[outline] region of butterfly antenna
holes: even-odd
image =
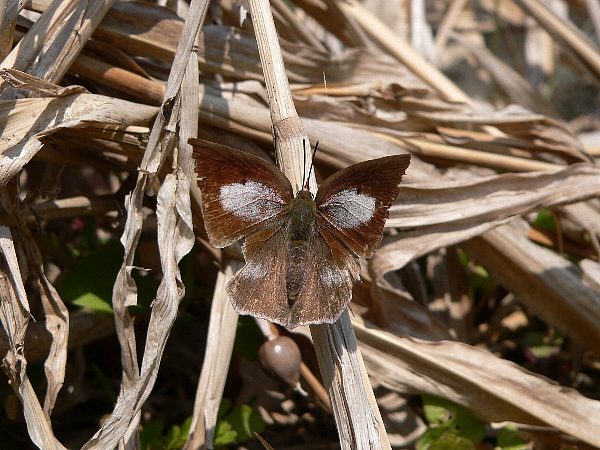
[[[304,176],[306,176],[306,141],[307,140],[303,139],[303,168],[302,185],[302,189],[306,189],[307,187],[308,179]],[[309,171],[309,175],[310,177],[310,173]]]
[[[315,147],[312,154],[311,163],[307,178],[306,179],[305,187],[308,189],[308,182],[312,171],[314,167],[314,161],[316,153],[318,147],[319,141],[317,141],[315,145]]]

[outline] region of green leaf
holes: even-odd
[[[473,442],[467,438],[456,435],[450,432],[447,432],[433,442],[429,448],[429,450],[475,450],[475,446]]]
[[[91,252],[77,260],[76,265],[65,276],[59,288],[59,293],[64,301],[99,312],[113,314],[112,299],[113,286],[123,260],[123,248],[119,241],[112,241],[97,250]],[[138,270],[132,270],[132,276],[136,282],[138,293],[138,307],[131,307],[133,315],[136,310],[149,310],[151,303],[155,297],[159,282],[153,277]]]
[[[71,303],[78,306],[90,309],[96,312],[109,314],[113,314],[114,312],[110,302],[109,302],[104,298],[102,298],[92,292],[86,292],[75,299]]]
[[[214,446],[222,446],[230,444],[235,442],[237,437],[237,431],[233,430],[231,424],[225,421],[218,421],[215,433],[215,437],[213,443]]]
[[[458,253],[459,259],[466,270],[467,277],[469,285],[474,291],[484,291],[494,284],[494,280],[483,266],[477,265],[473,263],[465,252],[459,249]]]
[[[115,279],[123,260],[123,248],[119,241],[114,241],[96,250],[91,252],[77,261],[76,266],[66,274],[59,288],[59,293],[64,301],[68,302],[100,312],[112,314],[112,290]]]
[[[547,334],[539,331],[532,331],[527,333],[526,333],[523,339],[523,345],[531,354],[536,359],[547,359],[554,356],[560,352],[560,347],[564,340],[559,334],[555,333],[551,339],[547,339]]]
[[[140,437],[140,449],[145,450],[152,449],[160,445],[163,445],[164,442],[161,435],[163,430],[164,426],[163,422],[159,421],[155,421],[147,424],[141,427],[139,435]]]
[[[243,443],[255,438],[254,437],[253,432],[261,433],[265,429],[265,424],[262,418],[258,412],[253,410],[250,406],[244,404],[234,410],[223,419],[225,421],[231,424],[232,429],[237,432],[237,437],[236,441],[239,443]]]
[[[192,417],[188,417],[181,426],[175,425],[171,428],[167,434],[166,441],[166,450],[177,450],[183,448],[186,442],[189,433]]]
[[[441,405],[436,401],[438,397],[426,396],[422,396],[424,414],[427,421],[432,425],[440,425],[447,422],[451,420],[448,409],[445,405]]]
[[[549,210],[545,209],[539,211],[533,225],[535,225],[551,231],[556,231],[556,227],[553,215]]]
[[[193,420],[193,416],[190,416],[182,423],[181,428],[182,434],[186,440],[188,436],[190,431],[192,420]]]
[[[425,394],[422,398],[425,416],[429,423],[436,425],[440,428],[449,430],[458,436],[463,437],[473,442],[479,442],[485,437],[486,431],[484,422],[473,414],[467,409],[446,399]]]
[[[419,439],[416,446],[416,450],[429,450],[431,445],[440,437],[442,436],[446,429],[441,427],[429,427],[423,434]]]
[[[181,440],[181,428],[177,425],[173,425],[166,435],[166,449],[171,450],[179,448],[185,443],[185,439]]]

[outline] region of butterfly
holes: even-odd
[[[246,264],[228,283],[227,290],[234,308],[238,313],[266,319],[292,329],[300,325],[336,322],[351,300],[353,284],[361,279],[359,257],[372,257],[381,240],[385,221],[389,215],[388,209],[398,196],[401,179],[410,162],[410,155],[394,155],[355,164],[332,174],[320,187],[314,199],[306,187],[294,195],[290,182],[278,168],[253,155],[208,141],[189,139],[197,165],[198,185],[201,191],[201,207],[208,238],[214,247],[223,248],[242,238],[246,238],[242,248]]]

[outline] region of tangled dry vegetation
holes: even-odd
[[[196,135],[273,159],[274,88],[263,80],[271,66],[277,67],[278,48],[261,35],[268,11],[263,0],[249,0],[250,19],[240,24],[240,10],[229,1],[156,4],[106,1],[10,1],[2,3],[0,142],[0,284],[4,380],[0,440],[2,448],[139,448],[170,448],[202,448],[208,444],[265,448],[250,432],[256,431],[275,449],[373,448],[410,447],[455,442],[455,448],[521,448],[600,447],[600,426],[600,170],[594,160],[599,148],[598,109],[600,11],[595,1],[554,0],[550,11],[541,0],[464,0],[416,2],[368,2],[375,14],[353,0],[272,0],[270,4],[295,107],[312,142],[319,141],[316,166],[320,179],[351,163],[406,151],[414,155],[378,253],[363,265],[362,284],[356,286],[350,315],[343,315],[340,326],[317,326],[289,331],[235,315],[222,288],[241,263],[237,247],[220,252],[206,244],[188,139]],[[268,362],[271,349],[264,341],[284,342],[285,362]],[[259,349],[265,366],[280,376],[268,376],[257,360]]]

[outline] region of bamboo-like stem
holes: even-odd
[[[231,358],[238,319],[238,315],[233,309],[226,290],[226,286],[236,271],[242,267],[241,261],[231,260],[218,275],[211,310],[206,351],[195,400],[193,420],[190,426],[190,433],[184,449],[188,450],[212,448],[215,435],[218,409],[220,405]]]
[[[436,143],[416,138],[408,138],[404,139],[393,139],[399,145],[408,149],[414,154],[432,158],[438,158],[450,161],[456,161],[467,164],[472,164],[487,167],[491,167],[502,170],[519,172],[541,170],[556,170],[561,167],[557,164],[542,161],[530,160],[514,156],[502,155],[445,144]]]
[[[341,443],[342,449],[378,449],[391,448],[378,409],[357,344],[356,338],[346,309],[337,323],[314,325],[310,327],[321,371],[333,408]],[[310,162],[310,146],[308,136],[294,106],[275,27],[267,0],[249,0],[249,10],[252,18],[263,68],[268,96],[279,168],[288,178],[296,191],[302,188],[302,178]],[[309,181],[311,192],[316,193],[314,174]]]
[[[303,173],[308,173],[308,167],[310,163],[310,142],[307,134],[294,106],[276,30],[272,17],[268,1],[253,0],[249,2],[249,9],[252,17],[263,70],[268,97],[278,165],[282,171],[289,179],[295,192],[302,189],[303,180],[302,179]],[[313,189],[317,185],[314,178],[308,183]]]

